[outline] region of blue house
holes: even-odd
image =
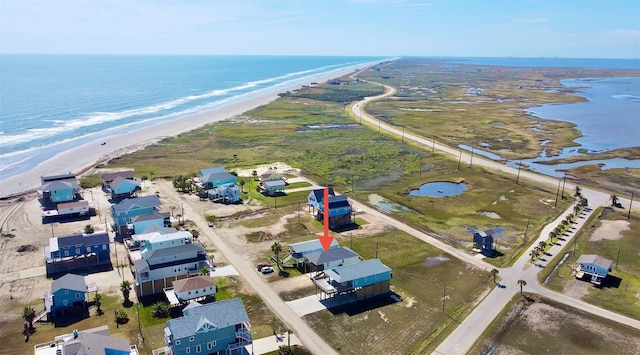
[[[81,198],[80,193],[80,187],[75,175],[70,173],[68,174],[49,176],[41,176],[41,185],[42,199],[44,203],[52,203],[56,204],[62,202],[69,202]]]
[[[352,208],[346,196],[344,195],[340,195],[338,196],[329,196],[328,206],[329,208],[329,228],[338,228],[352,223],[351,216]],[[319,205],[318,212],[316,215],[316,219],[320,221],[324,221],[324,202]]]
[[[167,326],[164,330],[165,344],[170,348],[173,355],[200,354],[229,354],[252,343],[251,327],[249,323],[249,319],[241,299],[235,298],[227,300],[203,305],[193,302],[183,310],[183,317],[178,318],[167,321]]]
[[[79,269],[86,269],[98,266],[111,264],[110,257],[110,240],[107,232],[97,232],[90,234],[78,234],[60,237],[49,238],[49,245],[44,248],[45,263],[48,276],[60,272],[67,272]]]
[[[110,184],[111,196],[113,200],[121,200],[127,198],[136,197],[137,192],[141,191],[140,185],[135,181],[123,178],[122,176],[117,176]]]
[[[224,167],[215,167],[213,168],[201,169],[198,174],[199,182],[202,188],[207,189],[212,189],[223,185],[232,184],[236,184],[237,180],[237,177],[226,172]]]
[[[372,259],[357,263],[323,270],[329,278],[328,285],[325,285],[323,289],[325,295],[332,299],[330,304],[342,304],[356,301],[384,294],[390,292],[390,280],[392,277],[392,271],[378,259]]]
[[[586,276],[589,277],[591,283],[598,285],[606,278],[611,270],[612,261],[597,255],[589,254],[582,254],[577,261],[578,266],[575,274],[576,278],[581,279]]]
[[[311,209],[312,207],[314,212],[316,211],[314,210],[319,210],[321,205],[323,204],[324,196],[324,188],[322,189],[316,189],[311,191],[308,196],[308,204]],[[332,187],[328,187],[328,192],[329,196],[335,196],[335,193]]]
[[[475,231],[473,237],[475,248],[479,250],[483,254],[489,254],[493,253],[493,240],[494,242],[493,233],[493,229],[482,231]]]
[[[151,214],[159,212],[159,207],[161,203],[157,195],[151,195],[147,196],[134,198],[128,198],[123,200],[118,203],[111,206],[111,212],[114,222],[116,231],[121,234],[128,234],[127,224],[132,222],[132,218],[143,215]]]
[[[259,182],[258,189],[263,195],[272,196],[279,192],[283,192],[286,186],[285,180],[280,179],[275,180],[271,180]]]
[[[329,248],[326,252],[322,251],[308,254],[305,257],[307,266],[308,264],[311,271],[319,272],[324,270],[346,265],[354,264],[360,262],[360,256],[349,248],[343,247],[339,247],[337,248]]]
[[[153,226],[160,228],[171,225],[170,219],[170,215],[167,211],[167,213],[155,213],[136,216],[130,219],[133,226],[133,231],[129,231],[130,234],[139,234]]]
[[[45,308],[50,318],[54,318],[57,316],[66,314],[72,307],[79,307],[86,308],[85,301],[85,294],[89,291],[86,284],[84,276],[72,274],[67,274],[53,281],[51,285],[51,290],[49,294],[45,296]]]

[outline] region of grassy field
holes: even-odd
[[[325,97],[324,92],[340,96],[347,90],[353,90],[359,95],[362,88],[358,85],[349,85],[336,94],[333,86],[315,88],[303,97],[292,94],[231,120],[218,123],[164,141],[138,152],[116,159],[110,166],[135,168],[136,172],[155,171],[155,176],[190,175],[195,168],[223,164],[231,171],[238,168],[248,168],[278,160],[302,169],[303,174],[321,184],[333,184],[337,191],[350,193],[364,203],[368,203],[368,194],[375,192],[393,201],[415,210],[418,214],[402,214],[401,218],[419,228],[442,235],[444,240],[465,248],[470,248],[471,228],[484,229],[498,227],[503,233],[497,244],[500,257],[489,260],[497,266],[505,266],[520,254],[525,241],[524,232],[529,224],[528,234],[535,235],[568,201],[560,201],[556,210],[550,200],[555,199],[555,187],[540,187],[523,184],[516,186],[514,178],[463,165],[459,169],[457,160],[443,155],[431,153],[355,124],[345,115],[343,102],[319,101],[313,99]],[[470,188],[460,196],[441,199],[408,197],[409,190],[425,182],[434,181],[464,181]],[[246,196],[262,201],[268,207],[281,207],[306,201],[307,191],[290,193],[275,197],[267,197],[257,193],[253,180],[250,187],[245,184]],[[487,214],[496,213],[500,219],[487,218]]]
[[[537,296],[522,297],[518,294],[513,299],[473,346],[469,354],[540,354],[544,353],[557,354],[637,354],[640,347],[640,331],[619,324]]]
[[[459,319],[465,316],[478,296],[493,285],[488,273],[475,270],[428,244],[416,241],[413,237],[398,231],[394,231],[372,236],[353,238],[353,249],[365,259],[375,258],[377,242],[378,257],[393,270],[392,290],[402,298],[402,302],[391,304],[385,304],[386,299],[379,302],[363,302],[359,305],[352,305],[333,313],[327,310],[305,316],[304,319],[337,351],[344,354],[395,354],[424,353],[431,351],[440,340],[458,324],[452,319]],[[442,300],[444,287],[447,293],[445,308],[447,315],[442,313]],[[351,243],[346,239],[340,242],[347,247]]]
[[[598,209],[593,215],[586,228],[579,232],[575,241],[566,246],[563,251],[554,259],[554,263],[540,275],[541,281],[548,279],[545,285],[554,290],[573,293],[585,301],[610,310],[626,315],[633,318],[640,319],[640,268],[640,258],[637,253],[640,248],[640,216],[632,213],[632,218],[627,220],[627,211],[615,209]],[[585,281],[577,280],[571,276],[571,267],[582,254],[596,254],[613,261],[612,270],[609,274],[609,280],[601,287],[597,287]],[[618,237],[613,233],[607,237],[611,239],[594,240],[594,235],[602,225],[611,222],[621,223],[627,227]],[[563,264],[559,266],[557,272],[551,272],[565,253],[570,253]]]

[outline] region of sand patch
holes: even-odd
[[[528,324],[530,329],[534,332],[551,331],[559,329],[556,321],[557,313],[557,309],[549,305],[542,303],[533,303],[525,312],[524,319]]]
[[[405,299],[405,307],[407,308],[411,308],[416,302],[414,298],[413,297],[409,297]]]
[[[618,240],[622,238],[624,231],[629,230],[631,224],[627,221],[621,220],[609,221],[611,220],[603,220],[600,227],[595,230],[589,238],[589,240],[595,241],[604,240]]]
[[[378,312],[381,318],[385,323],[389,321],[388,318],[387,318],[385,313],[379,310],[378,311]]]

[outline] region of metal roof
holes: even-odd
[[[317,238],[315,239],[298,243],[290,244],[289,247],[293,252],[298,253],[303,253],[320,249],[323,249],[323,246]],[[339,245],[335,237],[330,244],[330,248],[337,248]]]
[[[260,182],[262,183],[260,184],[268,188],[271,187],[283,187],[287,184],[281,179],[277,180],[272,180]]]
[[[330,249],[326,252],[323,251],[309,254],[305,257],[308,261],[315,265],[319,265],[339,260],[345,259],[352,258],[359,255],[348,248],[344,247],[339,247],[337,248]]]
[[[329,276],[329,277],[339,283],[346,282],[387,272],[391,272],[391,269],[385,265],[378,259],[372,259],[353,264],[339,267],[323,271]]]
[[[84,234],[68,235],[70,236],[57,237],[57,242],[58,248],[72,247],[77,246],[83,247],[84,246],[88,246],[99,245],[107,243],[108,244],[110,240],[108,234],[105,232],[98,232],[90,234],[82,235]]]
[[[183,310],[184,316],[180,318],[168,320],[167,325],[171,333],[174,340],[180,339],[195,335],[198,330],[203,324],[207,323],[216,329],[221,329],[234,326],[248,321],[249,319],[241,299],[239,297],[227,300],[203,305],[196,305],[188,309]]]
[[[219,167],[215,167],[202,169],[199,171],[199,176],[206,177],[212,174],[218,173],[225,172],[225,168],[221,166],[217,166]]]
[[[130,210],[132,207],[137,206],[143,208],[148,207],[152,207],[162,205],[157,195],[150,195],[146,196],[134,198],[128,198],[121,201],[117,204],[113,205],[112,208],[115,212],[121,212]]]
[[[132,170],[126,170],[128,171],[123,171],[108,173],[106,173],[101,176],[101,180],[104,181],[115,181],[116,177],[121,177],[125,179],[129,179],[130,180],[134,178],[134,171]]]
[[[59,290],[64,289],[83,292],[87,292],[87,287],[84,276],[73,274],[65,274],[65,275],[53,281],[51,285],[51,293],[55,293]]]
[[[320,189],[316,189],[311,191],[310,194],[313,194],[315,198],[315,200],[319,203],[323,201],[324,197],[324,188]],[[328,187],[329,191],[328,190],[329,196],[335,196],[335,193],[332,187]]]

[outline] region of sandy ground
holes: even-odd
[[[622,233],[630,228],[630,224],[628,221],[620,220],[602,220],[600,227],[596,229],[590,237],[589,240],[596,241],[607,239],[608,240],[619,240],[623,235]]]
[[[0,198],[19,194],[40,187],[40,176],[62,174],[70,171],[79,174],[101,163],[127,153],[133,152],[164,138],[193,130],[211,123],[228,119],[268,103],[278,98],[278,93],[297,89],[311,81],[324,81],[354,72],[357,68],[353,67],[293,81],[286,86],[274,88],[266,91],[256,96],[251,96],[222,106],[214,110],[200,114],[181,118],[119,135],[106,137],[59,154],[33,168],[29,172],[0,181]],[[358,66],[359,68],[377,64],[373,62]]]

